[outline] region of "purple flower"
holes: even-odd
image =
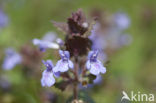
[[[11,86],[11,84],[9,80],[8,75],[2,74],[1,73],[0,80],[0,87],[4,90],[8,90]]]
[[[47,60],[47,61],[45,61],[43,60],[43,62],[47,69],[43,71],[43,73],[42,73],[41,84],[43,87],[47,86],[47,87],[51,87],[55,82],[55,79],[54,76],[56,77],[59,77],[59,74],[60,74],[59,72],[55,73],[53,72],[53,65],[51,60]],[[54,76],[53,76],[54,75]]]
[[[56,40],[57,36],[58,35],[54,32],[50,31],[46,33],[42,39],[42,40],[51,41],[52,42]]]
[[[129,15],[124,14],[126,13],[119,12],[115,14],[114,18],[115,24],[116,24],[118,28],[124,30],[122,29],[127,29],[128,28],[130,24],[130,20],[128,16]]]
[[[73,69],[74,65],[72,61],[70,59],[69,61],[70,55],[68,51],[65,51],[59,50],[59,53],[61,57],[61,60],[59,60],[53,70],[55,71],[53,72],[64,72],[68,71],[69,68]]]
[[[120,35],[119,40],[119,42],[121,46],[126,45],[130,45],[132,42],[132,36],[128,34],[122,34],[124,35]]]
[[[64,45],[64,41],[60,38],[57,38],[56,41],[60,46],[63,46]]]
[[[54,85],[55,81],[55,77],[54,79],[52,71],[49,71],[45,70],[42,74],[42,76],[41,83],[43,87],[47,87],[45,86],[50,87],[53,85]]]
[[[92,45],[92,49],[97,50],[95,49],[102,50],[106,48],[106,44],[107,44],[104,36],[106,35],[104,35],[105,33],[100,31],[101,26],[99,22],[97,22],[93,27],[93,29],[91,31],[91,35],[89,37],[90,41],[91,39],[93,44]]]
[[[5,52],[6,56],[3,63],[2,68],[6,70],[10,70],[14,68],[16,65],[21,63],[22,59],[21,55],[20,57],[20,54],[17,53],[14,49],[10,48],[8,48],[8,50],[7,48]]]
[[[0,28],[5,27],[8,23],[8,19],[7,15],[3,12],[1,8],[0,9]]]
[[[89,72],[94,75],[100,75],[98,74],[102,73],[104,74],[106,71],[106,69],[101,62],[101,60],[100,62],[97,58],[98,54],[98,51],[90,51],[88,55],[88,59],[86,63],[86,68],[91,71]]]
[[[45,52],[47,48],[58,49],[59,47],[59,45],[53,41],[56,39],[56,34],[53,32],[49,32],[41,39],[43,40],[37,39],[33,39],[33,44],[39,46],[40,50],[40,51]]]

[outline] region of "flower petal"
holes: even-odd
[[[68,62],[64,62],[61,60],[59,60],[54,68],[53,67],[54,72],[60,72],[58,71],[63,72],[64,72],[68,71],[69,67],[68,66]]]
[[[10,50],[5,52],[7,53],[5,58],[4,61],[3,66],[2,64],[3,69],[8,70],[9,70],[13,69],[16,65],[21,63],[22,59],[21,55],[17,53],[12,49],[7,49]]]
[[[50,42],[46,44],[48,45],[47,46],[48,48],[59,49],[59,45],[56,43]]]
[[[97,63],[99,64],[99,68],[100,72],[104,74],[106,71],[106,69],[101,62],[101,61],[98,60]]]
[[[91,57],[94,53],[95,52],[91,51],[88,53],[88,59],[92,58]]]
[[[42,74],[41,83],[42,86],[45,87],[43,86],[51,87],[55,82],[55,78],[53,77],[53,73],[52,72],[48,72],[46,69]]]
[[[94,75],[99,75],[100,71],[96,68],[94,68],[96,67],[91,65],[90,73]]]
[[[60,72],[53,72],[53,73],[56,78],[60,77]]]
[[[52,61],[51,60],[47,60],[47,61],[42,60],[43,64],[46,66],[47,70],[48,71],[52,71],[53,65]]]
[[[88,60],[86,64],[86,68],[89,70],[91,67],[90,61]]]
[[[69,65],[69,68],[73,69],[74,67],[74,65],[72,61],[70,60],[68,61]]]
[[[64,42],[61,38],[57,38],[56,40],[57,44],[59,44],[61,46],[65,45],[64,44]]]
[[[130,20],[127,14],[120,12],[119,12],[115,14],[114,19],[115,22],[119,29],[120,28],[122,30],[127,29],[128,28],[130,24]]]
[[[8,17],[0,7],[0,28],[2,28],[6,26],[7,26],[8,22],[9,22],[9,18]]]
[[[46,62],[53,67],[53,64],[51,60],[47,60]]]
[[[42,39],[42,40],[52,42],[54,42],[55,39],[56,41],[57,35],[55,32],[49,31],[51,32],[47,32]]]
[[[104,74],[105,72],[106,74],[106,68],[102,66],[100,70],[100,72]]]
[[[60,56],[62,56],[63,52],[64,51],[60,50],[59,51]]]
[[[41,41],[42,40],[37,39],[33,39],[33,41],[32,41],[34,45],[39,45]]]
[[[69,51],[64,51],[65,56],[68,58],[70,58],[70,56]]]

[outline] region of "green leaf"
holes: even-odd
[[[91,74],[88,75],[89,80],[89,84],[92,84],[94,79],[96,79],[96,76]]]
[[[62,81],[55,83],[55,85],[54,86],[62,91],[64,91],[66,88],[70,83],[70,81]]]

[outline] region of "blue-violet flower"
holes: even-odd
[[[48,32],[41,40],[39,39],[33,39],[33,44],[39,46],[40,51],[45,52],[47,48],[58,49],[59,47],[59,45],[53,41],[56,39],[55,33],[51,32]]]
[[[97,59],[98,53],[98,51],[90,51],[88,55],[88,59],[86,63],[86,68],[91,71],[89,72],[94,75],[100,75],[98,74],[102,73],[104,74],[106,71],[106,69],[103,65],[100,60]]]
[[[5,27],[8,23],[9,19],[8,21],[8,16],[4,13],[2,9],[0,7],[0,28],[1,28]]]
[[[41,84],[44,87],[44,86],[51,87],[52,85],[54,85],[55,82],[55,79],[54,76],[56,77],[59,77],[59,72],[56,73],[53,72],[53,64],[51,60],[47,60],[47,61],[45,61],[43,60],[43,63],[46,66],[47,69],[43,71],[43,73],[42,73]],[[54,76],[53,75],[54,75]]]
[[[117,26],[119,28],[123,30],[128,28],[130,24],[130,20],[127,14],[120,12],[119,12],[115,14],[114,19]]]
[[[7,50],[6,48],[5,54],[6,56],[3,63],[2,68],[6,70],[10,70],[14,68],[16,65],[21,63],[22,59],[21,55],[17,53],[14,49],[10,48],[8,48]]]
[[[69,61],[70,55],[68,51],[65,51],[59,50],[59,53],[61,57],[61,60],[59,60],[53,70],[55,71],[53,72],[64,72],[68,71],[69,68],[73,69],[74,65],[72,61],[70,59]]]

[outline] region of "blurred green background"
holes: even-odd
[[[0,63],[3,64],[4,53],[4,49],[8,47],[14,47],[18,51],[21,46],[29,42],[34,38],[41,38],[46,32],[51,31],[57,32],[59,35],[59,37],[63,37],[61,32],[60,32],[52,25],[51,20],[60,21],[66,21],[66,18],[70,16],[71,12],[75,11],[79,8],[83,9],[88,17],[90,12],[93,8],[100,8],[104,12],[114,13],[120,10],[122,10],[128,14],[131,20],[131,25],[127,32],[132,35],[133,41],[130,46],[124,47],[118,51],[109,58],[109,63],[107,67],[107,73],[103,77],[104,79],[102,84],[96,86],[89,91],[89,96],[97,103],[121,103],[122,92],[123,90],[130,94],[130,91],[145,93],[152,93],[156,95],[156,28],[156,0],[1,0],[0,2],[3,9],[9,18],[9,22],[8,26],[0,30]],[[0,89],[0,103],[51,103],[47,101],[44,101],[41,91],[46,91],[51,92],[57,95],[57,103],[64,103],[72,94],[67,90],[62,92],[54,87],[48,88],[42,88],[40,82],[41,75],[42,71],[42,66],[39,70],[40,73],[39,76],[25,76],[24,72],[22,71],[21,66],[15,66],[17,67],[10,71],[4,71],[0,66],[0,75],[7,75],[8,80],[11,84],[11,89],[8,90]],[[47,58],[53,59],[53,56]]]

